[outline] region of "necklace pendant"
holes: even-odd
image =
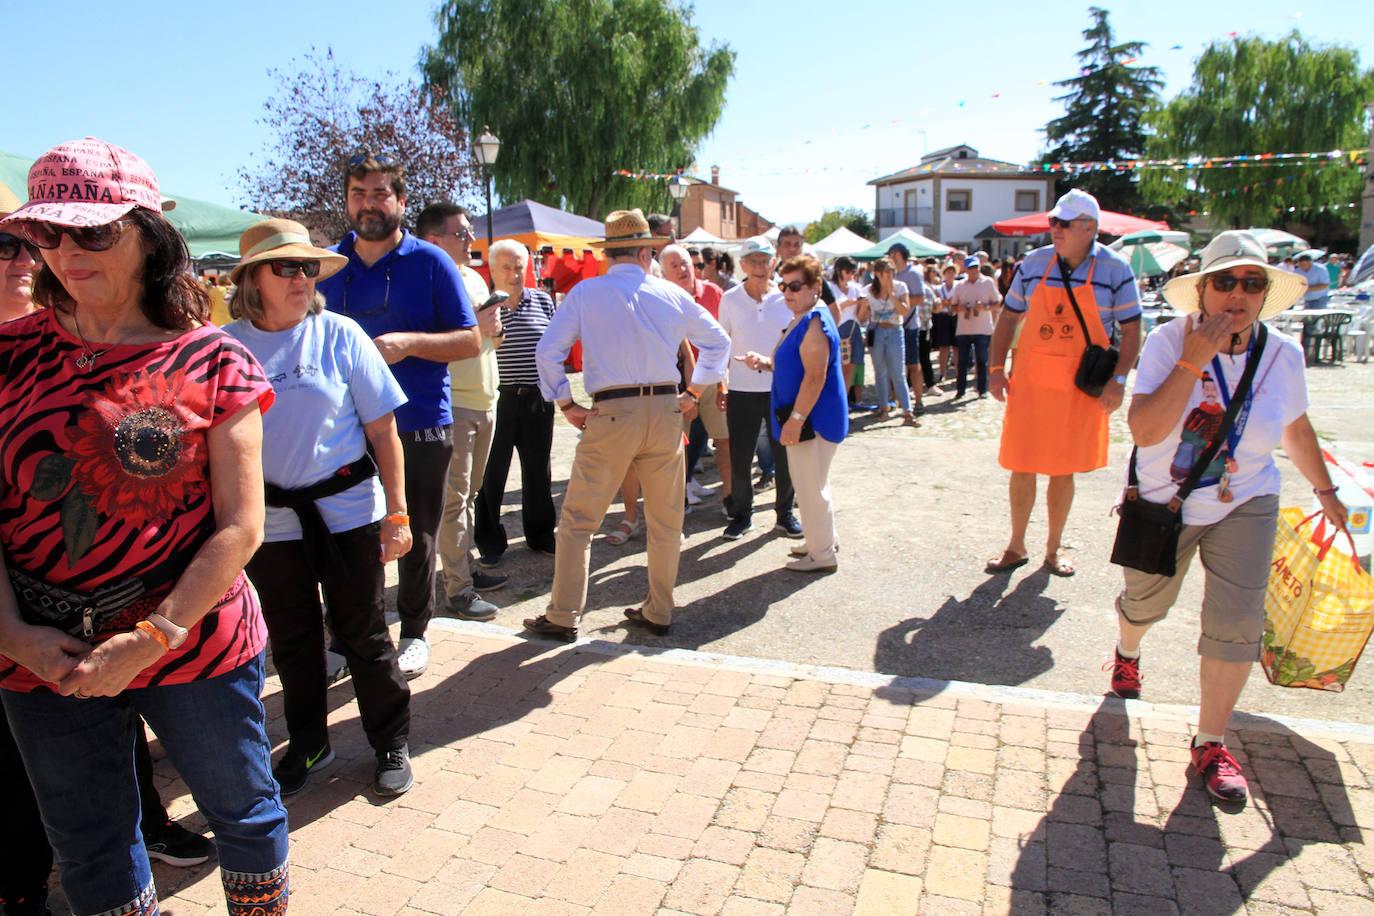
[[[94,367],[96,359],[95,355],[90,353],[84,353],[76,359],[76,365],[78,369],[86,370]]]

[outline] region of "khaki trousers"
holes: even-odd
[[[833,562],[838,545],[834,514],[828,477],[831,465],[838,449],[838,443],[828,441],[818,435],[811,439],[787,447],[787,459],[805,538],[804,543],[810,557],[821,562]]]
[[[473,545],[474,507],[477,494],[481,488],[492,441],[494,425],[494,411],[481,411],[455,406],[453,410],[453,431],[454,447],[448,470],[445,504],[440,526],[438,550],[443,564],[442,574],[446,598],[451,600],[472,586],[471,553]]]
[[[588,419],[577,448],[556,534],[555,571],[547,620],[562,626],[575,627],[586,605],[590,544],[631,464],[635,468],[642,488],[647,535],[648,597],[640,608],[647,619],[665,625],[672,620],[674,588],[679,566],[684,508],[685,471],[682,438],[682,415],[675,394],[604,400]]]

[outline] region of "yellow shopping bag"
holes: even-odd
[[[1303,530],[1319,513],[1304,517],[1301,509],[1285,507],[1280,513],[1266,597],[1261,664],[1271,684],[1343,692],[1374,628],[1374,581],[1355,558],[1353,540],[1351,557],[1331,550],[1339,531],[1325,538],[1325,519],[1308,535]]]

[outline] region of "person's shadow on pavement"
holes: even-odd
[[[1033,645],[1057,621],[1063,610],[1052,598],[1043,595],[1050,576],[1045,570],[1038,570],[1022,578],[1009,593],[1005,592],[1010,577],[999,575],[988,578],[965,599],[947,598],[931,617],[910,617],[879,633],[874,651],[874,670],[883,674],[1017,686],[1051,669],[1055,663],[1050,647]]]
[[[1339,907],[1339,892],[1365,897],[1370,892],[1344,843],[1363,843],[1341,773],[1354,770],[1348,759],[1342,766],[1334,752],[1269,720],[1242,716],[1260,727],[1230,733],[1227,742],[1249,781],[1250,799],[1246,804],[1215,802],[1188,766],[1191,734],[1188,724],[1147,718],[1127,719],[1124,701],[1106,696],[1077,738],[1077,753],[1048,731],[1046,772],[1054,799],[1046,814],[1014,838],[993,838],[993,844],[1014,844],[1016,851],[991,859],[1012,864],[1008,872],[990,874],[990,882],[1045,896],[1049,912],[1244,913],[1248,901],[1262,901],[1278,909]],[[1020,784],[1032,779],[1033,773],[999,769],[999,778]],[[1033,804],[1031,793],[1007,794],[1001,804]],[[1331,893],[1330,900],[1313,899],[1309,887],[1318,895]],[[1015,748],[1011,756],[1036,757]]]

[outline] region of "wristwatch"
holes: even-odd
[[[790,419],[796,421],[801,422],[805,422],[806,416],[795,410],[793,410],[790,415]]]
[[[1115,375],[1112,380],[1118,384],[1124,387],[1127,382],[1127,377],[1124,375]]]

